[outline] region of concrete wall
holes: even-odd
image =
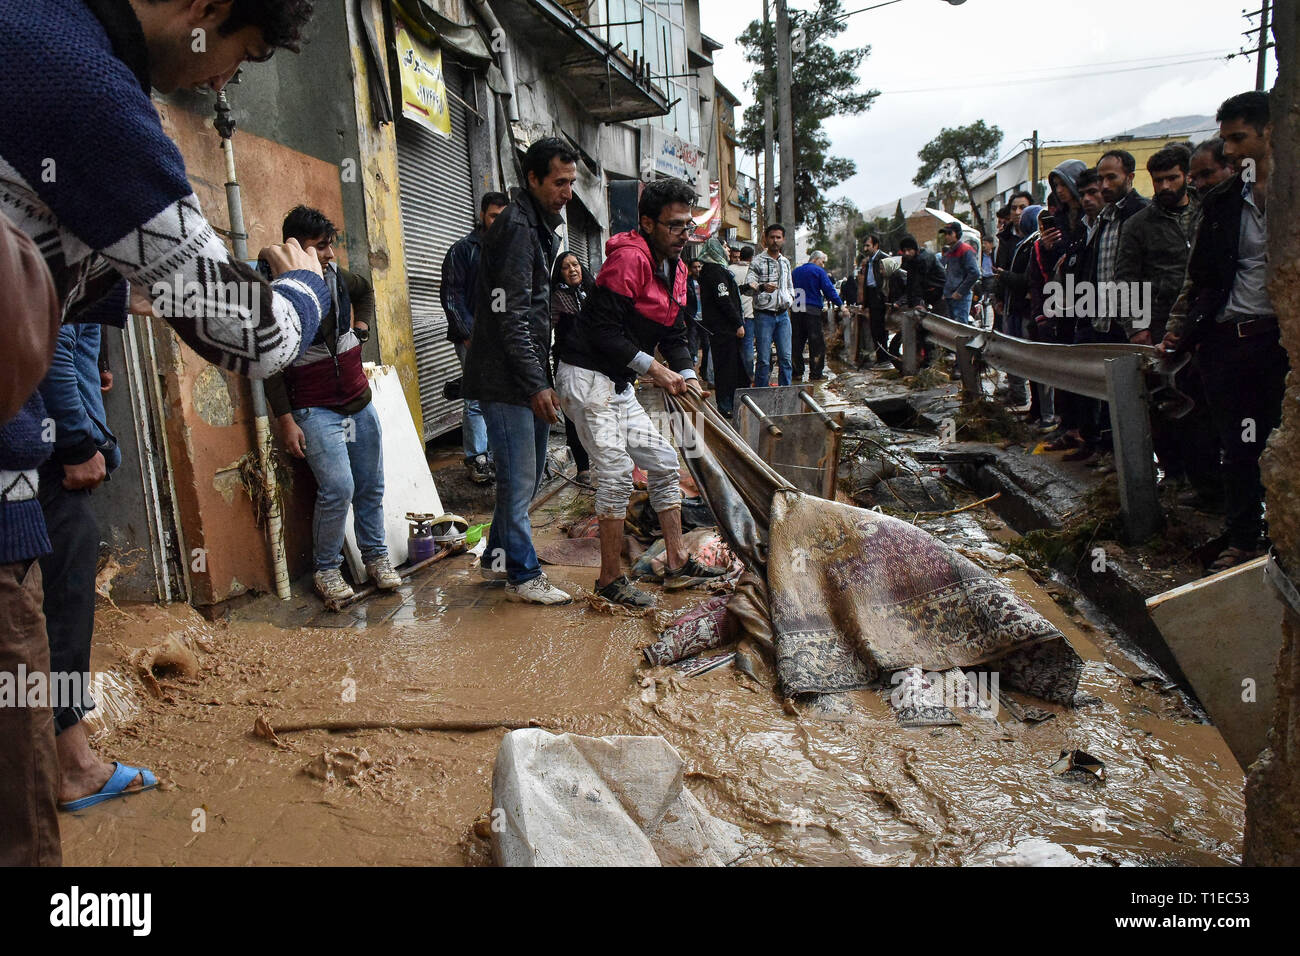
[[[161,323],[154,324],[164,384],[165,416],[182,530],[187,549],[206,548],[206,572],[191,572],[192,601],[197,604],[216,603],[249,590],[271,590],[273,575],[263,532],[256,527],[250,503],[238,477],[238,461],[255,447],[249,382],[204,362]],[[278,238],[284,212],[299,200],[317,206],[335,222],[344,222],[343,197],[337,166],[246,131],[236,133],[236,152],[251,253]],[[209,221],[222,233],[229,232],[229,216],[224,187],[225,171],[218,135],[202,115],[161,105],[164,129],[185,152],[189,178]],[[292,575],[306,571],[310,545],[310,517],[315,488],[308,469],[299,465],[285,500],[287,557]]]
[[[269,63],[248,65],[227,93],[237,125],[234,141],[251,257],[266,244],[280,241],[283,216],[301,202],[322,209],[342,230],[338,251],[340,262],[376,280],[353,84],[352,51],[342,4],[319,4],[301,55],[279,52]],[[249,590],[266,591],[273,587],[273,573],[264,534],[256,525],[250,501],[239,480],[238,462],[255,447],[249,383],[203,362],[160,323],[154,326],[163,385],[164,413],[185,554],[198,547],[205,550],[206,569],[190,572],[191,600],[198,605],[217,603]],[[219,138],[212,126],[214,95],[185,91],[158,102],[165,130],[177,143],[187,163],[187,173],[208,219],[229,243],[229,215],[224,186],[226,175]],[[310,522],[315,486],[307,467],[295,463],[294,482],[285,492],[286,552],[292,576],[309,570]],[[378,360],[385,337],[384,361],[400,360],[403,339],[409,349],[410,335],[409,314],[390,307],[379,311],[379,332],[367,346],[367,360]]]

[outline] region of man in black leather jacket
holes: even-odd
[[[558,421],[560,403],[553,387],[550,358],[550,273],[558,240],[555,233],[575,182],[577,154],[563,141],[549,136],[531,144],[524,161],[526,188],[516,190],[510,203],[483,237],[472,335],[462,390],[463,397],[479,401],[497,471],[496,505],[482,565],[484,578],[507,581],[508,600],[544,604],[568,604],[573,598],[547,582],[532,544],[528,507],[541,484],[546,461],[549,426]]]

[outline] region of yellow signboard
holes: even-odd
[[[397,19],[395,25],[402,95],[402,110],[404,115],[420,123],[432,131],[446,137],[451,137],[451,120],[444,79],[441,50],[427,45],[415,37],[401,20]]]

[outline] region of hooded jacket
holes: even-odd
[[[956,294],[963,297],[971,293],[980,276],[980,270],[978,257],[974,249],[970,244],[959,239],[943,252],[943,262],[945,269],[945,280],[943,288],[944,297],[949,298]]]
[[[1082,160],[1074,159],[1069,159],[1062,162],[1049,173],[1048,179],[1050,185],[1054,187],[1057,180],[1063,182],[1076,201],[1081,198],[1077,184],[1078,177],[1088,168]]]
[[[560,347],[559,359],[569,365],[600,372],[614,381],[616,391],[621,393],[638,374],[646,370],[657,347],[672,370],[694,378],[693,365],[686,321],[687,267],[680,259],[668,259],[658,268],[647,237],[637,229],[612,236],[605,245],[606,257],[596,279],[596,288],[586,302],[571,333]]]

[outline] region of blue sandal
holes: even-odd
[[[133,795],[147,791],[156,787],[158,782],[156,776],[147,769],[131,767],[120,762],[115,762],[116,769],[98,793],[59,805],[60,809],[67,812],[78,811],[108,800],[120,797]],[[137,789],[127,789],[137,775],[141,776],[142,786]]]

